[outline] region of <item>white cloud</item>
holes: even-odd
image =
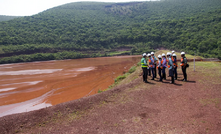
[[[33,15],[48,9],[57,6],[62,5],[68,3],[80,1],[91,1],[108,2],[120,2],[137,1],[143,1],[141,0],[0,0],[0,15],[4,15],[19,16],[28,16]],[[153,1],[155,0],[151,0]]]

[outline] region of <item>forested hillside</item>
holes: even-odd
[[[0,63],[21,62],[26,61],[47,60],[73,58],[97,56],[104,56],[110,52],[122,48],[129,48],[133,54],[139,54],[145,51],[150,51],[150,49],[165,48],[185,51],[191,54],[195,52],[199,55],[206,57],[221,57],[221,0],[163,0],[161,1],[122,3],[108,3],[86,2],[72,3],[53,8],[33,16],[18,18],[13,20],[0,23],[0,56],[5,58],[0,59]]]
[[[0,23],[2,21],[6,21],[11,20],[22,16],[10,16],[0,15]]]

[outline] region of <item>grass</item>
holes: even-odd
[[[172,50],[160,50],[155,53],[156,58],[159,54],[162,55],[162,53],[167,54],[167,52],[170,52],[170,54]],[[195,57],[193,55],[187,54],[186,55],[187,59],[192,59]],[[175,52],[175,54],[176,54],[178,59],[180,59],[181,58],[180,53],[181,52]],[[197,56],[194,58],[199,59],[204,59],[204,58],[200,56]]]
[[[115,52],[111,52],[107,54],[111,56],[117,55],[126,54],[130,53],[130,51],[117,51]]]
[[[136,71],[137,66],[132,66],[128,71],[128,72],[124,74],[119,76],[115,79],[115,83],[108,87],[110,88],[103,90],[100,89],[99,88],[98,93],[103,93],[101,92],[106,91],[114,87],[120,83],[120,82],[126,78],[128,77],[126,76],[128,76]],[[133,77],[133,80],[137,78],[139,77],[135,77],[134,79]]]

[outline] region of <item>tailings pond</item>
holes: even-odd
[[[82,59],[65,60],[57,61],[36,62],[26,63],[10,64],[6,64],[0,65],[0,117],[11,114],[31,111],[47,107],[61,103],[77,99],[95,94],[100,90],[106,89],[114,83],[114,79],[118,76],[123,74],[123,72],[127,72],[132,66],[137,64],[141,57],[139,56],[118,56],[116,57],[88,58]]]

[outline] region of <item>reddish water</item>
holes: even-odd
[[[97,93],[99,89],[102,90],[106,89],[109,86],[114,83],[114,79],[118,76],[129,70],[129,68],[135,64],[140,60],[140,56],[121,56],[117,57],[109,57],[97,58],[79,59],[58,61],[36,62],[30,63],[10,64],[0,65],[0,117],[3,116],[15,113],[25,112],[50,106],[80,98],[87,96],[92,95]]]

